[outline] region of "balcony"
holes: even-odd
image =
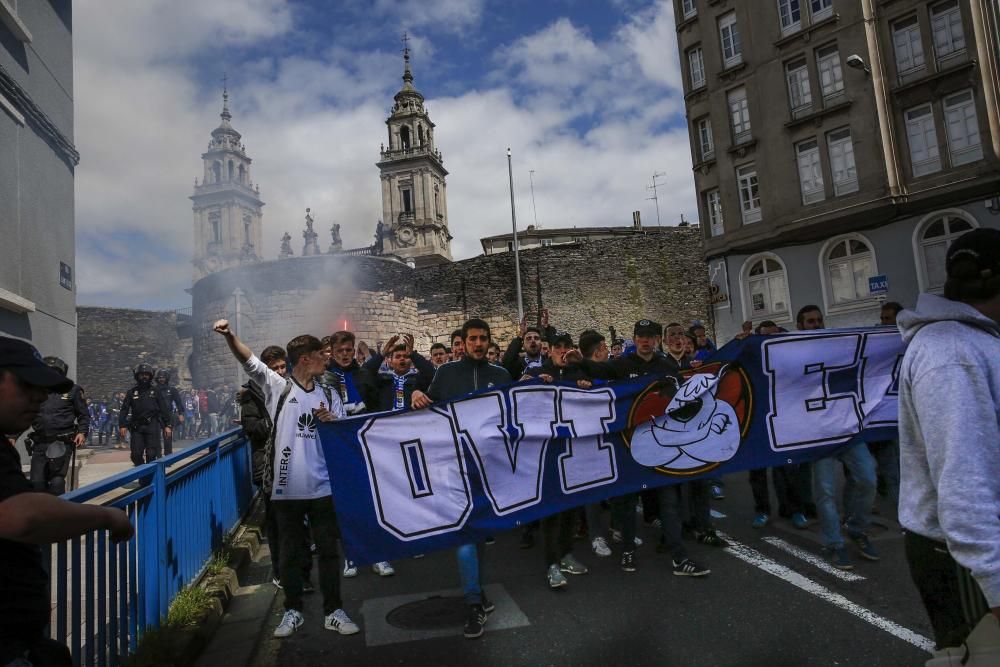
[[[415,214],[411,212],[404,212],[399,214],[398,219],[398,224],[413,224],[415,221]]]
[[[383,161],[409,158],[425,156],[429,156],[435,159],[439,162],[443,163],[443,158],[442,153],[438,150],[433,150],[427,145],[403,148],[401,149],[387,149],[383,146],[380,152],[380,156]]]

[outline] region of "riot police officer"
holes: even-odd
[[[41,407],[38,416],[32,424],[32,432],[26,437],[30,442],[31,461],[30,480],[35,490],[60,495],[66,492],[66,479],[73,457],[74,449],[84,445],[90,424],[90,417],[82,387],[74,384],[68,392],[50,394]],[[49,356],[43,359],[44,363],[66,376],[69,367],[61,358]]]
[[[156,389],[162,394],[171,414],[171,420],[167,424],[172,428],[178,424],[184,424],[184,404],[177,388],[169,385],[170,374],[167,369],[158,369],[155,375]],[[172,431],[164,430],[163,443],[163,455],[172,455]]]
[[[130,434],[131,459],[135,467],[151,462],[160,456],[160,432],[169,437],[172,433],[170,418],[170,410],[163,395],[153,384],[153,368],[143,362],[135,368],[134,377],[137,383],[125,395],[119,416],[119,432],[124,440],[127,430]]]

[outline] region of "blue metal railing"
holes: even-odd
[[[177,593],[202,573],[213,553],[244,516],[253,500],[249,443],[238,428],[171,455],[62,496],[68,501],[106,505],[127,511],[137,534],[126,543],[110,544],[106,531],[96,531],[54,546],[52,581],[53,618],[51,636],[69,645],[75,665],[117,665],[118,657],[133,652],[145,630],[159,627]]]

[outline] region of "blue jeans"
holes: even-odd
[[[465,544],[457,547],[456,554],[458,561],[459,573],[465,602],[470,605],[483,604],[483,596],[480,583],[480,576],[477,544]]]
[[[845,499],[845,512],[847,516],[847,530],[850,535],[865,533],[869,525],[871,509],[875,494],[876,478],[876,464],[865,443],[861,441],[843,450],[836,455],[813,462],[813,493],[824,542],[827,547],[839,548],[844,545],[836,497],[838,464],[842,463],[850,473],[852,482],[850,493]]]

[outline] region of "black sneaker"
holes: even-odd
[[[673,570],[673,574],[677,576],[683,576],[700,577],[708,575],[711,570],[696,563],[689,558],[686,558],[680,562],[672,561]]]
[[[492,601],[485,597],[485,593],[482,598],[482,605],[484,612],[488,614],[492,613],[495,609],[495,605]]]
[[[464,626],[464,638],[473,639],[483,636],[484,628],[487,618],[487,612],[482,604],[470,605],[470,611]]]
[[[303,581],[302,590],[303,594],[310,594],[315,592],[315,589],[312,583],[307,579]]]
[[[711,546],[722,548],[730,546],[728,542],[719,536],[715,530],[709,530],[702,532],[697,532],[696,535],[697,542]]]
[[[634,551],[623,551],[621,561],[621,567],[624,572],[635,572],[637,568],[635,562],[635,555]]]
[[[491,536],[487,536],[485,540],[485,544],[488,545],[494,545],[496,542],[495,537]]]

